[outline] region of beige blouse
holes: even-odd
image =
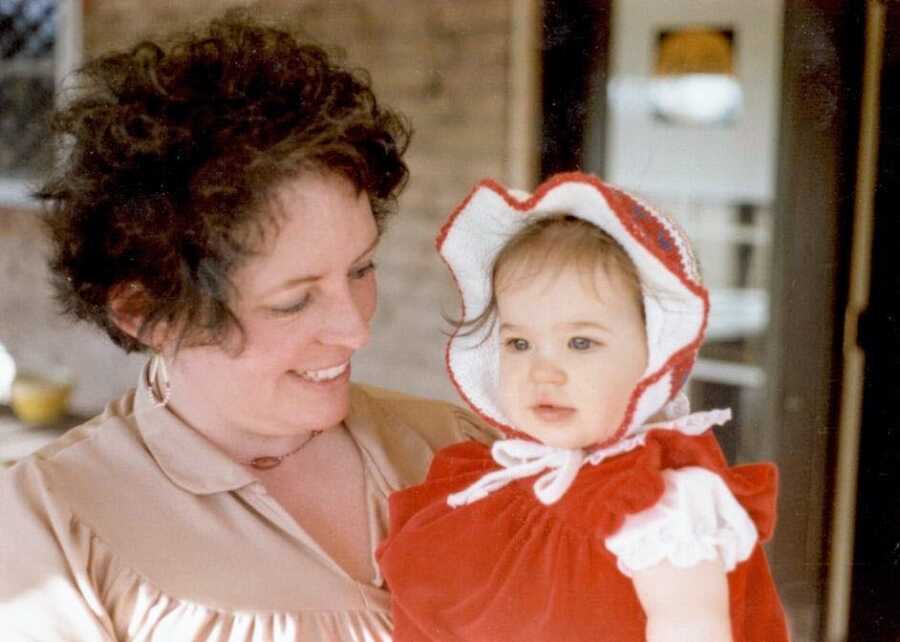
[[[154,406],[143,384],[96,417],[0,475],[0,637],[5,641],[133,641],[284,642],[386,641],[392,639],[389,598],[373,556],[371,582],[354,581],[298,525],[252,475],[165,409]],[[347,426],[364,459],[370,542],[382,542],[387,528],[387,498],[390,492],[422,481],[435,450],[468,437],[488,442],[495,437],[469,414],[449,404],[413,398],[373,387],[353,386]]]

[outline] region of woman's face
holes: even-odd
[[[238,294],[231,307],[244,328],[243,350],[237,355],[225,348],[212,346],[182,348],[170,362],[173,410],[205,432],[221,427],[260,435],[285,436],[336,426],[348,414],[350,363],[354,352],[366,344],[376,304],[376,284],[373,259],[379,237],[367,194],[357,194],[351,183],[342,177],[310,173],[283,186],[275,195],[278,225],[260,254],[253,256],[231,276]]]

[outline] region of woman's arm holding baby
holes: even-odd
[[[667,561],[634,573],[632,578],[636,592],[647,617],[647,629],[646,634],[648,642],[672,642],[688,640],[699,642],[732,642],[729,612],[729,595],[727,577],[722,563],[717,559],[712,561],[702,561],[688,568],[678,568]]]

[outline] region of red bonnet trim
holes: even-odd
[[[453,211],[441,228],[435,240],[436,249],[450,272],[461,303],[461,318],[467,318],[464,297],[455,272],[441,250],[456,220],[480,190],[487,189],[501,197],[513,210],[526,215],[552,190],[564,183],[584,183],[598,190],[629,234],[671,271],[684,286],[703,302],[703,321],[695,338],[668,358],[661,367],[640,381],[631,395],[622,423],[611,437],[590,449],[595,450],[609,446],[624,436],[633,417],[638,401],[645,391],[671,370],[672,384],[668,397],[669,402],[676,395],[690,370],[706,332],[709,310],[709,300],[707,290],[685,272],[679,248],[668,229],[645,207],[624,192],[605,184],[595,177],[577,172],[571,172],[556,175],[538,186],[533,193],[523,201],[510,194],[504,186],[490,178],[479,182]],[[488,424],[512,436],[534,440],[529,436],[491,418],[468,397],[450,366],[450,349],[458,333],[456,328],[445,346],[445,365],[453,385],[460,397]]]

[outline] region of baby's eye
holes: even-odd
[[[568,347],[574,350],[581,351],[588,350],[593,347],[597,343],[593,340],[585,337],[572,337],[568,342]]]
[[[512,338],[505,341],[505,345],[509,348],[514,351],[520,352],[528,350],[530,346],[529,342],[527,340],[520,338]]]

